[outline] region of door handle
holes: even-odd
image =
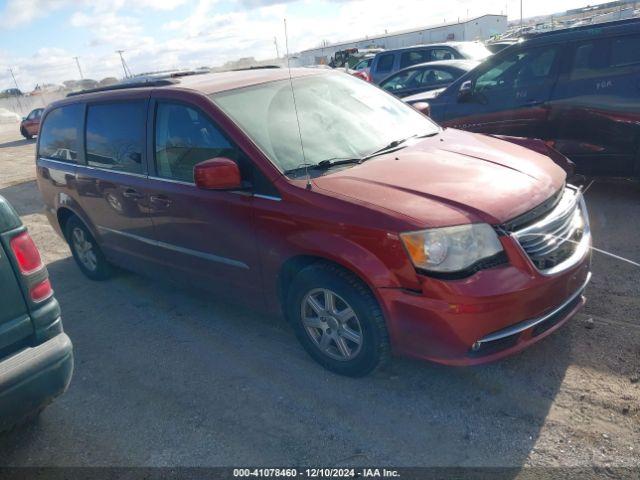
[[[127,189],[123,191],[123,197],[134,199],[140,199],[144,196],[134,189],[130,188]]]
[[[172,200],[171,200],[166,196],[161,194],[159,195],[152,195],[150,196],[150,200],[152,203],[160,205],[166,207],[170,206],[172,204]]]
[[[524,106],[530,107],[542,105],[544,102],[541,100],[530,100],[526,102],[525,101]]]

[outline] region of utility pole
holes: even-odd
[[[279,58],[279,49],[277,39],[278,38],[274,36],[274,43],[276,51],[276,58]]]
[[[74,56],[76,57],[72,57],[75,59],[79,72],[81,80],[82,79],[84,78],[83,75],[79,61],[79,57],[78,56]]]
[[[128,78],[132,76],[129,68],[123,56],[124,50],[116,50],[116,53],[118,53],[120,57],[123,69],[124,74],[124,78]]]
[[[11,68],[8,68],[8,72],[9,71],[11,75],[17,90],[20,91],[15,77],[13,72]],[[22,107],[19,99],[19,95],[16,95],[16,101],[20,110],[22,111]]]
[[[523,23],[523,0],[520,0],[520,28],[521,32],[519,33],[522,33]]]

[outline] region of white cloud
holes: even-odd
[[[143,12],[147,9],[158,10],[171,10],[185,3],[188,0],[139,0],[135,1],[125,0],[100,0],[96,1],[88,0],[8,0],[6,6],[0,13],[0,26],[7,28],[16,28],[27,24],[36,19],[44,17],[64,7],[82,7],[91,6],[95,12],[115,12],[124,7],[139,12]]]
[[[136,46],[142,41],[144,41],[142,27],[139,19],[131,16],[122,16],[112,12],[102,12],[98,14],[94,12],[90,14],[80,11],[73,14],[70,19],[70,24],[75,27],[79,27],[84,28],[91,32],[90,46],[95,46],[107,44],[120,48],[128,48],[132,46]]]
[[[0,26],[7,28],[13,28],[27,24],[36,19],[47,15],[53,11],[67,4],[69,0],[9,0],[4,9],[0,13]]]

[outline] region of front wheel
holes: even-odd
[[[388,360],[390,349],[388,334],[382,312],[377,301],[367,286],[353,274],[337,266],[331,264],[318,263],[309,266],[300,271],[294,280],[289,292],[287,303],[287,316],[292,322],[298,338],[307,352],[324,367],[339,374],[356,377],[365,375],[385,364]]]
[[[29,140],[33,138],[33,135],[29,134],[22,126],[21,130],[21,134],[25,139]]]

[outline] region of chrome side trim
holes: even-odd
[[[171,179],[155,176],[149,176],[147,177],[151,180],[155,180],[164,182],[177,184],[195,187],[195,183],[186,181]]]
[[[44,161],[58,164],[68,166],[77,167],[79,164],[77,162],[57,160],[56,159],[52,159],[45,157],[38,157],[38,161]]]
[[[97,226],[99,232],[104,233],[111,233],[133,239],[150,245],[185,254],[190,255],[210,261],[245,269],[249,269],[249,266],[243,262],[225,257],[190,249],[167,243],[143,237],[130,233],[112,229],[102,226]]]
[[[96,171],[100,171],[109,173],[113,173],[121,175],[134,177],[141,178],[148,178],[147,174],[136,173],[132,172],[128,172],[110,169],[92,166],[81,164],[77,164],[78,169],[84,169]]]
[[[283,200],[279,197],[269,195],[259,194],[253,194],[254,197],[257,198],[265,199],[275,201],[279,201]]]
[[[63,165],[76,167],[79,169],[84,169],[112,173],[129,176],[141,178],[148,178],[146,174],[142,174],[131,172],[127,172],[116,170],[97,167],[82,164],[75,162],[58,160],[52,159],[45,157],[38,157],[38,161],[39,160],[50,162]]]
[[[480,344],[498,340],[520,333],[543,322],[556,314],[577,298],[583,292],[590,280],[592,275],[589,271],[585,282],[569,297],[561,304],[551,311],[540,317],[525,321],[488,335],[477,341]]]
[[[43,157],[39,157],[39,160],[43,160],[56,163],[63,165],[72,166],[80,168],[84,168],[90,170],[95,170],[126,175],[158,181],[188,186],[196,187],[195,183],[155,176],[151,176],[144,174],[140,174],[129,172],[124,172],[116,170],[112,170],[75,163],[50,159]],[[282,199],[276,196],[260,194],[252,194],[253,198],[258,198],[280,202]],[[230,191],[231,193],[245,195],[252,195],[248,192],[242,191]]]

